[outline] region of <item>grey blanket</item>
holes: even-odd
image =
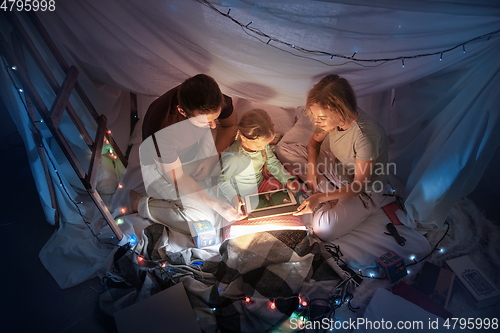
[[[308,302],[306,309],[316,302],[330,302],[333,296],[346,291],[346,278],[336,264],[340,254],[326,251],[323,245],[305,231],[289,230],[262,232],[227,240],[220,246],[219,254],[201,249],[189,249],[183,252],[168,252],[164,246],[169,237],[164,226],[155,224],[146,228],[143,234],[144,241],[139,248],[122,247],[116,252],[113,272],[108,274],[107,289],[100,297],[100,308],[110,314],[169,287],[178,282],[183,282],[203,332],[263,332],[275,329],[288,319],[294,312],[300,309],[299,299]]]

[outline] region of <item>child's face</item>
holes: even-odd
[[[274,136],[275,135],[271,135],[268,137],[258,137],[257,139],[253,140],[248,139],[241,135],[240,135],[242,147],[248,151],[259,151],[264,150],[267,145],[273,140]]]

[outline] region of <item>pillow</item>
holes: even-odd
[[[295,123],[297,119],[297,113],[300,112],[301,108],[284,108],[256,102],[240,98],[233,98],[234,109],[237,115],[237,120],[239,121],[242,115],[247,112],[253,109],[262,109],[268,112],[274,122],[275,128],[275,133],[285,133],[292,128]]]

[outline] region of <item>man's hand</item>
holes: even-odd
[[[213,209],[218,213],[226,220],[229,222],[234,222],[242,219],[246,217],[247,216],[244,216],[229,204],[224,202],[218,202],[218,203],[214,205]]]
[[[207,158],[202,161],[198,166],[194,172],[190,174],[190,177],[196,181],[200,181],[210,176],[214,168],[214,167],[218,160],[218,156],[212,156],[214,157]]]

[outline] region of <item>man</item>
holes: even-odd
[[[140,215],[159,223],[166,224],[169,228],[189,234],[188,221],[200,221],[207,220],[215,222],[214,210],[229,222],[243,218],[233,207],[212,197],[205,190],[204,181],[211,173],[218,160],[218,154],[229,146],[234,140],[236,132],[236,116],[233,110],[231,98],[223,95],[214,79],[207,75],[199,74],[186,80],[179,86],[172,89],[153,102],[148,109],[143,124],[143,142],[140,148],[141,169],[146,190],[148,197],[142,197],[135,192],[131,192],[130,203],[133,211],[138,211]],[[220,126],[214,143],[211,132],[216,126],[215,119],[218,119]],[[182,197],[182,205],[178,202]]]

